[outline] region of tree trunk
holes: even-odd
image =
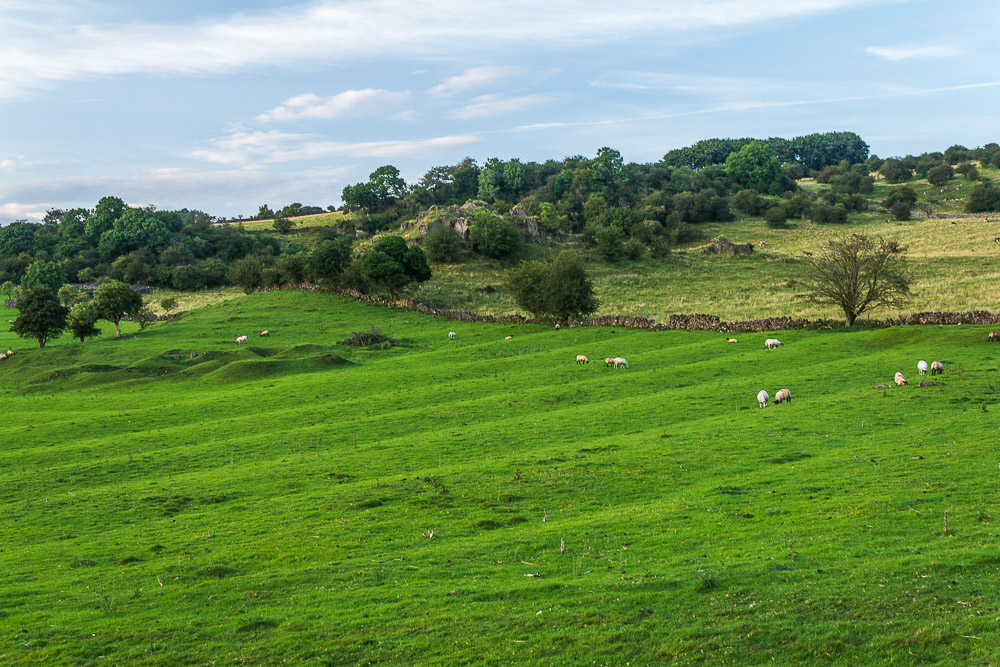
[[[120,327],[120,320],[115,320],[114,322],[116,329],[116,335],[115,340],[119,339],[121,334]]]

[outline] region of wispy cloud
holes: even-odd
[[[563,121],[527,124],[516,127],[515,130],[534,130],[581,127],[608,125],[649,121],[660,121],[666,119],[738,111],[814,105],[823,105],[905,97],[912,97],[1000,87],[1000,80],[933,88],[897,90],[866,94],[791,100],[747,100],[705,105],[700,107],[648,113],[622,117],[575,121]]]
[[[484,95],[472,99],[470,104],[455,110],[448,114],[450,118],[463,119],[501,115],[551,103],[553,98],[541,95],[532,95],[505,97],[500,95]]]
[[[907,45],[905,46],[871,46],[867,48],[866,52],[891,61],[898,61],[916,58],[926,58],[935,59],[956,57],[963,54],[962,50],[950,45]]]
[[[0,205],[0,220],[17,220],[21,219],[34,220],[39,220],[43,218],[47,209],[52,207],[49,205],[40,203],[32,204],[24,204],[16,202],[9,202],[4,204]]]
[[[322,97],[312,94],[299,95],[288,99],[278,106],[258,116],[257,120],[264,122],[286,121],[300,119],[326,120],[368,113],[379,112],[404,103],[411,95],[407,92],[396,92],[378,89],[347,90],[329,97]]]
[[[320,0],[255,14],[241,13],[220,19],[205,19],[186,25],[129,21],[116,24],[91,24],[80,22],[78,8],[69,0],[56,0],[38,5],[12,4],[0,26],[0,97],[11,97],[59,81],[132,74],[202,75],[265,66],[348,62],[399,57],[437,57],[455,54],[456,44],[473,45],[480,52],[500,52],[514,45],[560,46],[626,42],[641,36],[656,36],[763,23],[890,1],[886,0],[678,0],[622,0],[611,5],[597,0],[557,0],[539,5],[532,0],[483,0],[472,5],[456,0],[431,0],[417,4],[409,0]],[[475,83],[476,71],[465,74],[443,87]]]
[[[207,161],[222,164],[273,163],[335,158],[363,158],[367,157],[394,158],[428,154],[477,142],[480,138],[470,135],[445,136],[419,140],[399,140],[364,142],[347,142],[324,140],[312,135],[285,133],[274,131],[254,131],[238,129],[225,136],[214,139],[210,142],[210,147],[194,151],[193,155]]]
[[[438,95],[445,95],[477,88],[515,76],[522,72],[522,68],[510,66],[483,66],[465,70],[462,74],[450,77],[427,92]]]

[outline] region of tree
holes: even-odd
[[[885,178],[887,182],[895,184],[905,182],[912,177],[912,170],[904,166],[901,160],[894,158],[887,158],[882,164],[879,169],[879,173]]]
[[[331,286],[336,284],[341,274],[350,262],[352,251],[351,239],[346,237],[338,237],[340,238],[321,241],[309,255],[306,265],[306,270],[312,281],[321,284]]]
[[[274,211],[270,209],[268,205],[262,203],[259,208],[257,213],[255,217],[257,219],[268,219],[274,217]]]
[[[172,310],[177,307],[178,303],[176,298],[168,296],[161,299],[159,303],[164,312],[168,313]]]
[[[462,239],[448,223],[437,223],[427,233],[424,239],[423,247],[428,259],[434,262],[453,262],[458,258],[462,250],[463,244]]]
[[[283,213],[280,212],[275,214],[272,225],[275,230],[282,234],[287,234],[297,222],[289,218]]]
[[[23,221],[16,221],[0,228],[0,257],[16,257],[23,253],[33,253],[36,242],[36,229],[41,226]]]
[[[992,212],[1000,210],[1000,192],[990,183],[980,183],[975,186],[966,201],[965,211],[969,213]]]
[[[520,266],[508,272],[505,278],[505,287],[521,308],[529,311],[537,317],[548,317],[564,321],[581,317],[596,312],[599,302],[594,293],[593,284],[587,276],[583,260],[579,255],[571,252],[563,252],[550,262],[546,263],[536,261],[522,262]]]
[[[129,208],[120,215],[113,223],[112,227],[101,234],[98,245],[100,251],[107,257],[113,257],[122,255],[134,250],[145,248],[150,251],[157,251],[168,242],[170,235],[167,225],[144,209]]]
[[[38,285],[44,285],[57,294],[60,289],[66,282],[66,276],[60,265],[55,262],[42,260],[39,260],[32,263],[28,268],[24,278],[21,283],[22,289],[29,290]]]
[[[944,185],[948,181],[952,179],[954,175],[954,171],[952,167],[946,163],[942,163],[929,169],[926,174],[926,178],[931,185],[938,186]]]
[[[97,245],[102,235],[113,227],[115,222],[125,211],[126,207],[124,201],[117,197],[108,196],[102,198],[98,203],[93,213],[87,217],[85,224],[85,235],[92,244]]]
[[[60,303],[56,292],[46,285],[38,284],[30,288],[23,290],[17,304],[19,315],[15,320],[11,330],[19,336],[28,339],[34,338],[39,342],[39,346],[43,348],[47,342],[59,337],[65,328],[68,309]]]
[[[423,251],[417,246],[408,247],[405,240],[397,235],[386,235],[379,239],[373,248],[359,258],[359,266],[361,274],[365,280],[392,293],[397,292],[413,282],[424,282],[432,276]]]
[[[77,303],[88,300],[87,296],[79,289],[72,285],[66,284],[60,287],[57,293],[61,303],[67,307],[71,307]]]
[[[126,316],[136,316],[143,305],[141,296],[130,286],[118,281],[111,281],[101,285],[97,290],[94,297],[93,303],[100,319],[104,319],[114,323],[116,330],[116,339],[121,338],[120,321]]]
[[[93,302],[82,302],[74,305],[70,308],[67,320],[68,327],[75,338],[79,338],[80,342],[84,342],[86,337],[94,337],[100,335],[100,330],[95,327],[97,321],[99,316]]]
[[[780,189],[783,175],[777,155],[766,143],[758,141],[752,141],[738,151],[729,155],[726,160],[726,172],[732,179],[742,187],[752,189],[765,194],[771,191],[773,185]]]
[[[804,277],[800,284],[805,290],[804,298],[815,303],[835,305],[844,312],[848,326],[853,325],[858,316],[869,310],[882,306],[901,307],[907,303],[910,291],[911,278],[907,270],[904,253],[906,249],[894,241],[854,234],[842,240],[830,240],[824,243],[817,254],[807,253],[805,259],[806,267]]]
[[[263,286],[263,267],[259,259],[251,256],[236,261],[231,264],[227,272],[227,278],[233,283],[240,287],[245,294],[252,294]]]
[[[499,216],[484,208],[478,208],[472,212],[472,220],[469,226],[470,239],[477,251],[486,256],[498,259],[506,258],[515,252],[518,244],[517,232]]]

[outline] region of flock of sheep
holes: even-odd
[[[0,352],[0,361],[7,359],[9,357],[13,356],[14,352],[10,349],[9,349],[4,353]]]
[[[241,335],[236,338],[234,342],[238,344],[246,343],[248,341],[248,337],[245,335]],[[265,337],[269,336],[269,330],[265,330],[260,333],[260,337]]]
[[[930,372],[932,376],[942,374],[944,371],[942,362],[938,361],[933,361],[930,365]],[[904,386],[908,384],[908,382],[901,372],[896,372],[894,378],[894,383],[898,386]],[[926,375],[928,370],[928,365],[926,361],[920,360],[917,364],[918,372],[921,376]]]

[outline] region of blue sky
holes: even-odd
[[[137,2],[130,0],[0,0],[0,221],[40,218],[49,207],[93,207],[101,196],[118,195],[133,205],[198,208],[219,216],[253,215],[260,204],[337,204],[343,185],[364,180],[379,165],[394,164],[411,183],[433,166],[496,156],[538,161],[595,153],[602,145],[619,149],[627,161],[654,162],[668,150],[710,137],[793,136],[820,131],[857,131],[882,157],[942,149],[956,143],[973,147],[1000,140],[1000,72],[995,32],[1000,20],[997,0],[634,0],[603,1],[451,0],[241,0]]]

